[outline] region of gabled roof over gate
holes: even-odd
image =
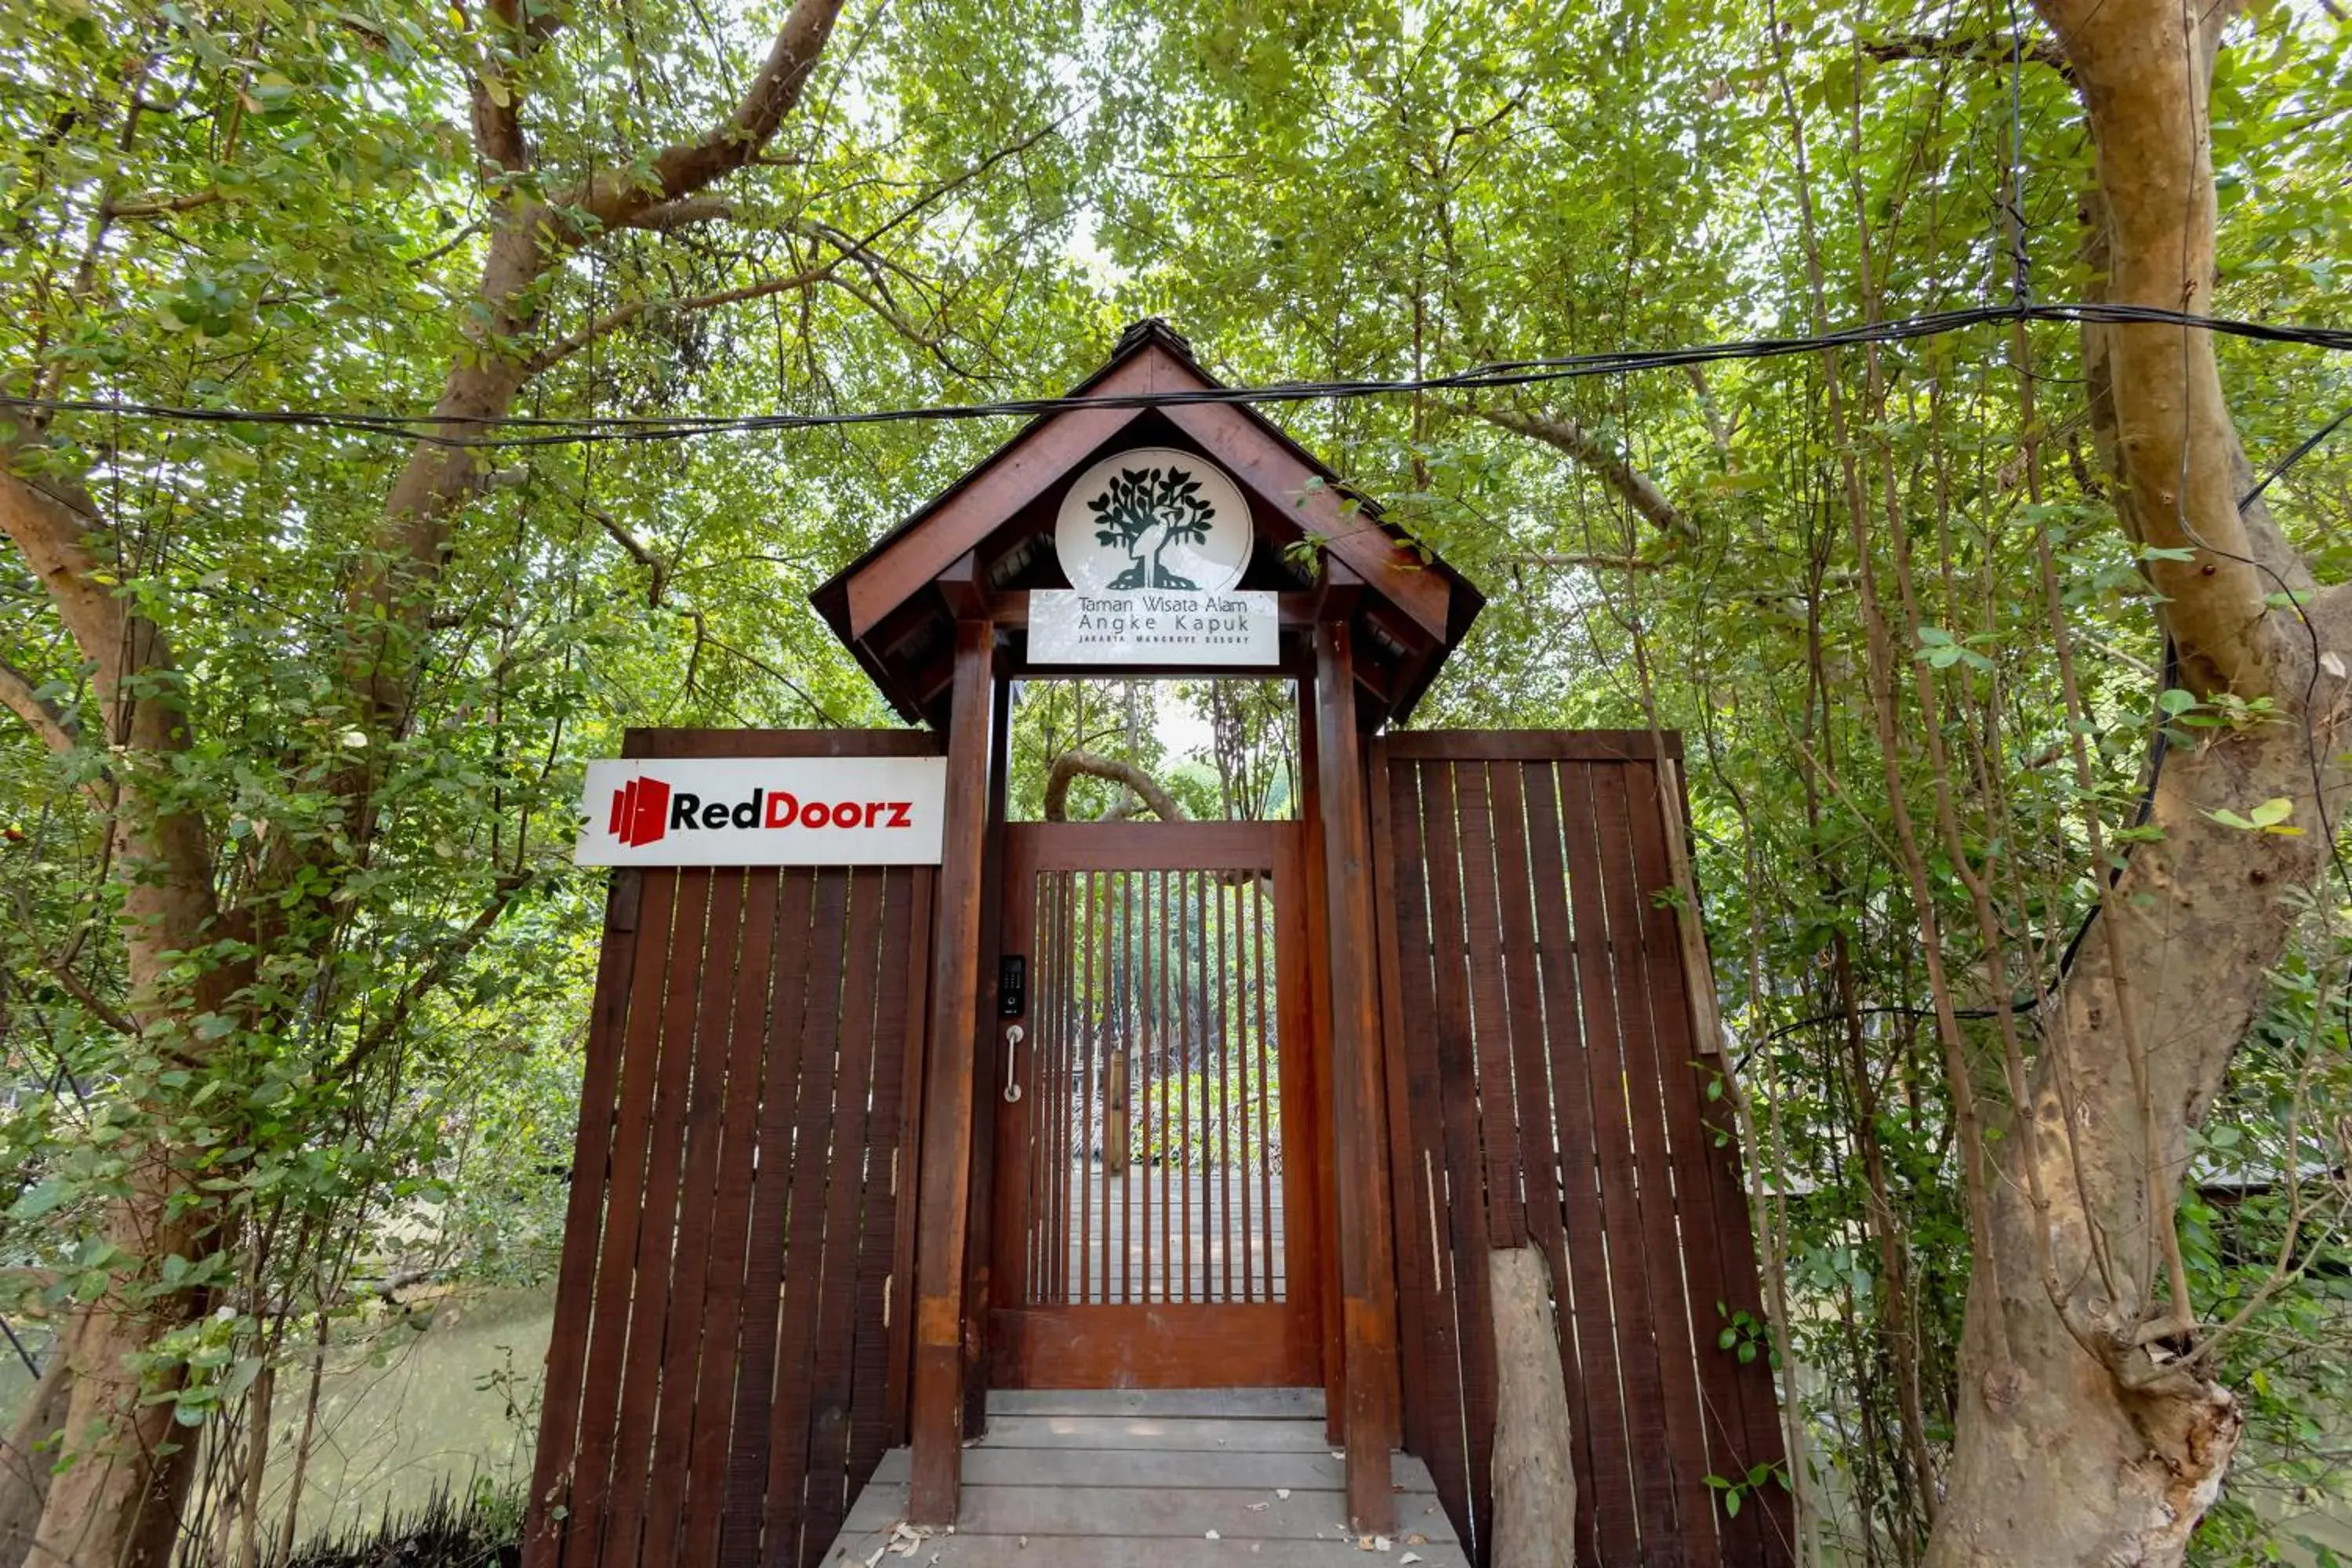
[[[1068,587],[1053,541],[1056,514],[1071,481],[1099,458],[1135,447],[1165,447],[1197,453],[1230,474],[1248,500],[1256,547],[1240,587],[1282,594],[1283,664],[1262,670],[1219,670],[1229,674],[1295,674],[1308,667],[1305,637],[1317,621],[1345,617],[1353,627],[1360,717],[1370,728],[1406,715],[1484,605],[1484,595],[1447,563],[1404,539],[1375,506],[1250,405],[1205,401],[1061,410],[1037,419],[814,592],[811,601],[904,718],[941,721],[951,670],[954,620],[986,607],[1003,628],[1016,674],[1160,674],[1151,669],[1054,670],[1029,663],[1026,653],[1027,590]],[[1201,368],[1184,340],[1156,319],[1129,328],[1108,363],[1068,395],[1108,399],[1208,391],[1223,385]],[[1319,550],[1292,551],[1311,539]]]

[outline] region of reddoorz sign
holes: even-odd
[[[941,857],[946,761],[941,758],[729,759],[596,761],[589,763],[583,806],[585,820],[574,860],[583,866],[695,866],[937,864]]]

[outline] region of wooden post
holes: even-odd
[[[1525,1245],[1494,1250],[1490,1256],[1490,1306],[1499,1377],[1492,1463],[1493,1507],[1488,1529],[1492,1568],[1574,1568],[1577,1490],[1571,1461],[1572,1429],[1563,1378],[1549,1267],[1539,1247]]]
[[[959,1501],[964,1403],[963,1311],[971,1176],[984,850],[994,713],[993,624],[984,616],[958,621],[948,749],[948,790],[931,949],[935,959],[925,1080],[921,1089],[925,1139],[920,1154],[909,1516],[918,1524],[954,1523]]]
[[[1386,1126],[1363,753],[1357,721],[1351,632],[1346,620],[1333,617],[1316,626],[1317,740],[1328,917],[1332,1078],[1328,1100],[1333,1145],[1346,1391],[1343,1433],[1349,1529],[1361,1532],[1386,1532],[1395,1527],[1391,1458],[1399,1430],[1393,1236],[1385,1145]]]
[[[1303,1013],[1308,1024],[1299,1041],[1307,1070],[1286,1087],[1313,1112],[1304,1120],[1312,1143],[1291,1153],[1313,1172],[1311,1214],[1315,1235],[1325,1243],[1316,1253],[1319,1273],[1317,1280],[1328,1442],[1337,1447],[1344,1441],[1346,1372],[1337,1237],[1339,1231],[1331,1146],[1330,1042],[1331,1026],[1328,917],[1317,735],[1318,717],[1309,647],[1310,673],[1297,683],[1297,737],[1300,772],[1297,784],[1297,808],[1303,826],[1301,921],[1308,1005]]]

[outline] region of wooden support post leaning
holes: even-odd
[[[1315,632],[1318,760],[1328,921],[1332,1080],[1328,1099],[1333,1143],[1347,1405],[1343,1431],[1349,1529],[1380,1533],[1395,1526],[1391,1458],[1399,1432],[1393,1233],[1386,1159],[1386,1120],[1363,753],[1355,708],[1351,633],[1345,619],[1320,623]]]
[[[919,1159],[918,1241],[909,1515],[917,1524],[945,1525],[955,1521],[959,1500],[963,1416],[965,1257],[969,1233],[982,926],[982,864],[994,723],[993,625],[986,616],[958,621],[942,857],[935,905],[927,1081],[922,1091],[924,1143]]]

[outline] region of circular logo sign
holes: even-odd
[[[1059,558],[1074,589],[1129,593],[1155,589],[1213,593],[1230,589],[1242,578],[1255,540],[1247,505],[1235,483],[1218,468],[1195,455],[1168,448],[1144,447],[1119,452],[1088,468],[1071,487],[1060,509],[1055,535]]]

